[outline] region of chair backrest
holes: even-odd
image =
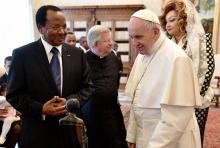
[[[215,96],[216,95],[219,95],[220,93],[220,54],[216,54],[214,55],[215,61],[215,68],[211,82],[211,85],[214,91]]]
[[[216,76],[220,76],[220,54],[216,54],[214,55],[215,63],[215,72],[214,70],[213,78]]]

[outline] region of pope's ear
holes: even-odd
[[[157,27],[154,28],[154,33],[155,35],[159,35],[160,33],[160,29]]]

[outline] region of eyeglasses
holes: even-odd
[[[113,40],[101,40],[97,42],[109,43],[113,43]]]

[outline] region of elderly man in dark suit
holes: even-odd
[[[36,14],[36,22],[38,29],[41,34],[41,38],[39,40],[16,49],[13,52],[13,61],[9,75],[7,100],[19,111],[22,113],[22,128],[20,142],[20,147],[25,148],[62,148],[71,147],[70,145],[66,146],[62,139],[72,138],[73,142],[76,136],[67,137],[63,130],[59,124],[59,119],[64,116],[66,112],[65,105],[67,99],[72,98],[77,98],[81,105],[85,102],[93,91],[92,84],[90,80],[90,71],[84,54],[82,50],[73,47],[64,43],[66,33],[66,21],[63,13],[58,7],[50,5],[40,7]],[[72,146],[77,148],[78,146],[76,141],[76,145]]]

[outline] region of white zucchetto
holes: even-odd
[[[148,21],[158,24],[160,24],[160,22],[157,15],[153,12],[148,9],[142,9],[134,13],[131,17],[135,17]]]

